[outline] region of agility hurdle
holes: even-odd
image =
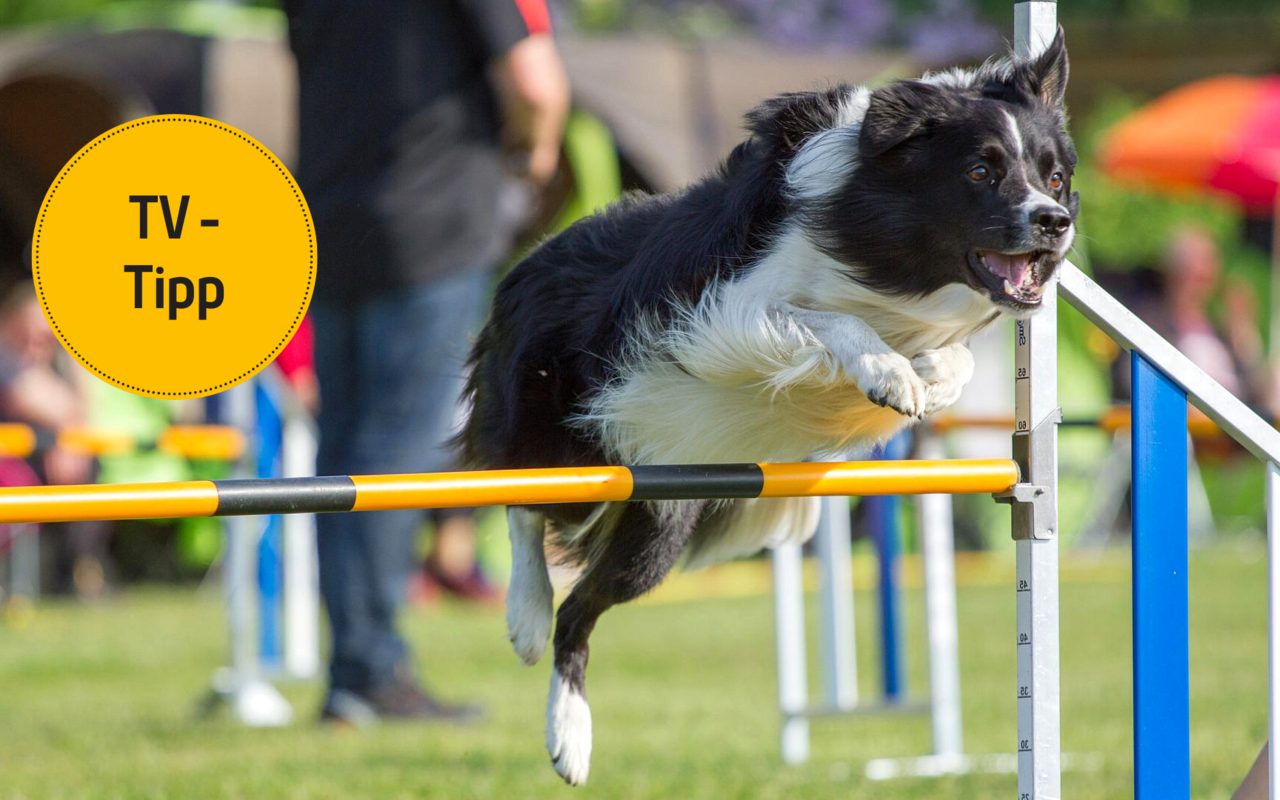
[[[1269,737],[1280,742],[1280,620],[1276,603],[1280,586],[1280,554],[1276,548],[1280,514],[1280,434],[1080,272],[1064,262],[1058,283],[1048,284],[1039,316],[1016,322],[1015,412],[1012,460],[879,463],[614,467],[425,475],[240,480],[163,485],[68,487],[0,490],[0,522],[324,512],[495,504],[883,494],[996,493],[1012,504],[1013,537],[1017,543],[1016,605],[1018,800],[1059,800],[1061,793],[1057,475],[1057,292],[1131,353],[1134,376],[1134,634],[1135,796],[1140,800],[1182,800],[1189,797],[1189,750],[1185,456],[1187,399],[1267,465],[1269,648]],[[1014,5],[1017,54],[1028,57],[1048,44],[1055,30],[1056,4],[1047,0],[1022,0]],[[1270,797],[1280,800],[1280,765],[1275,747],[1271,748]]]
[[[143,484],[52,486],[0,489],[0,523],[45,522],[314,513],[526,504],[591,503],[616,501],[808,497],[837,495],[856,496],[927,493],[995,493],[1007,491],[1019,481],[1018,466],[1009,459],[927,461],[586,467],[389,475],[201,481]]]
[[[530,504],[676,500],[895,495],[925,493],[997,493],[1009,490],[1019,479],[1017,463],[1008,459],[875,462],[586,467],[368,476],[299,477],[120,485],[58,486],[0,489],[0,523],[133,519],[209,516],[241,518],[245,516]],[[260,725],[280,724],[289,717],[282,699],[257,677],[240,632],[248,629],[248,610],[240,593],[231,593],[232,667],[216,676],[211,702],[229,697],[244,721]],[[251,575],[251,538],[246,531],[231,531],[228,575]]]
[[[1017,763],[1019,800],[1060,800],[1061,786],[1057,468],[1057,428],[1064,422],[1057,401],[1057,298],[1060,285],[1063,298],[1130,353],[1134,388],[1131,419],[1114,413],[1101,420],[1104,426],[1132,428],[1133,519],[1134,763],[1136,800],[1190,800],[1187,439],[1221,430],[1267,464],[1266,496],[1268,549],[1269,797],[1280,800],[1280,617],[1280,550],[1280,434],[1070,263],[1064,263],[1058,278],[1048,286],[1039,315],[1015,323],[1015,403],[1013,454],[1020,467],[1021,482],[999,498],[1012,504],[1012,534],[1016,543]],[[1056,3],[1049,0],[1016,0],[1015,5],[1015,51],[1023,59],[1042,51],[1056,33]],[[804,752],[808,739],[802,715],[786,713],[807,703],[803,679],[780,682],[780,702],[784,710],[782,752]],[[803,661],[786,666],[783,652],[803,652],[803,640],[782,628],[804,624],[797,605],[778,599],[779,670],[803,675]],[[961,759],[933,759],[936,773],[967,769]],[[797,564],[780,569],[775,558],[775,575],[798,574],[798,551],[784,556]],[[1188,400],[1208,419],[1188,419]],[[935,716],[935,750],[938,744],[938,720]]]
[[[821,517],[813,541],[813,555],[819,579],[818,620],[822,699],[809,701],[802,547],[790,542],[772,550],[774,593],[778,707],[781,717],[780,751],[783,762],[793,765],[808,761],[810,747],[809,720],[817,717],[928,713],[932,737],[932,751],[925,756],[869,760],[864,770],[869,778],[882,779],[906,775],[929,776],[988,768],[999,759],[972,759],[964,755],[959,664],[951,494],[916,494],[917,529],[925,578],[925,624],[929,691],[926,699],[910,696],[905,679],[906,650],[902,647],[898,575],[901,498],[893,495],[866,497],[866,522],[877,550],[880,684],[879,697],[863,698],[859,691],[851,552],[850,508],[845,497],[824,497]],[[907,448],[903,437],[897,437],[876,451],[880,459],[902,459]],[[941,442],[931,437],[920,440],[920,458],[942,460]]]
[[[0,489],[0,523],[322,512],[509,504],[852,495],[991,493],[1013,503],[1013,534],[1017,541],[1018,779],[1020,800],[1057,800],[1061,795],[1056,487],[1056,428],[1061,415],[1056,405],[1055,303],[1052,293],[1041,316],[1017,322],[1014,459],[825,463],[594,467],[404,475],[205,481],[157,484],[14,488]],[[1276,741],[1279,628],[1274,608],[1280,565],[1274,546],[1280,513],[1280,434],[1074,267],[1064,263],[1059,280],[1065,297],[1134,354],[1135,398],[1133,413],[1135,474],[1135,765],[1138,800],[1180,800],[1189,796],[1185,499],[1172,476],[1185,466],[1186,399],[1195,403],[1220,427],[1268,464],[1268,501],[1271,701],[1270,732]],[[1272,798],[1276,798],[1277,771],[1272,764]]]
[[[1280,741],[1280,626],[1276,601],[1280,591],[1280,555],[1276,549],[1280,515],[1280,432],[1213,380],[1080,271],[1067,266],[1060,283],[1065,299],[1131,353],[1134,388],[1133,413],[1133,552],[1135,797],[1141,800],[1190,797],[1189,726],[1189,677],[1186,458],[1188,400],[1235,440],[1267,465],[1268,609],[1269,740]],[[1274,746],[1270,758],[1270,798],[1280,798],[1280,771]]]
[[[128,431],[94,426],[71,426],[55,430],[39,429],[20,423],[0,423],[0,458],[26,459],[41,451],[56,448],[92,458],[126,455],[147,451],[158,451],[193,461],[234,461],[242,456],[247,445],[244,435],[233,427],[217,425],[171,425],[154,438],[140,437]],[[8,597],[0,597],[0,606],[11,602],[31,603],[38,599],[40,592],[40,550],[38,530],[31,524],[18,524],[7,534],[5,545],[0,547],[0,576],[7,572]]]
[[[1136,800],[1189,800],[1190,792],[1189,651],[1187,521],[1187,401],[1267,465],[1269,681],[1270,798],[1280,800],[1280,764],[1275,743],[1280,740],[1280,593],[1280,555],[1276,548],[1280,523],[1280,433],[1070,263],[1064,263],[1044,295],[1042,311],[1033,318],[1016,322],[1014,456],[1022,469],[1022,483],[1006,496],[1013,504],[1013,534],[1017,550],[1017,739],[1019,800],[1057,800],[1061,798],[1060,695],[1057,481],[1057,426],[1063,417],[1057,403],[1057,300],[1059,287],[1065,300],[1130,353],[1134,387],[1132,412],[1133,450],[1134,763]],[[1028,58],[1043,50],[1057,32],[1056,1],[1018,0],[1014,7],[1016,54]]]

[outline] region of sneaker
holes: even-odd
[[[358,728],[372,727],[381,719],[420,721],[434,721],[466,724],[478,721],[483,713],[481,707],[471,704],[452,704],[441,701],[429,695],[412,680],[397,678],[389,682],[358,692],[350,690],[332,690],[326,700],[321,716],[322,721]]]
[[[379,720],[378,714],[366,700],[354,692],[341,689],[331,689],[325,701],[320,718],[321,722],[337,726],[363,729],[376,726]]]

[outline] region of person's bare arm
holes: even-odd
[[[503,100],[505,116],[505,138],[507,146],[527,157],[527,176],[536,182],[545,183],[554,175],[559,157],[562,135],[570,104],[570,91],[567,75],[550,33],[537,33],[520,40],[496,60],[494,67]]]
[[[0,404],[6,416],[37,427],[57,430],[84,423],[86,416],[84,398],[76,392],[72,384],[47,367],[29,366],[22,369],[0,393]],[[44,453],[45,476],[50,484],[61,485],[86,482],[90,479],[92,463],[90,458],[82,454],[56,447]]]
[[[1259,330],[1256,297],[1251,289],[1243,280],[1236,278],[1227,280],[1223,296],[1226,314],[1224,319],[1227,343],[1231,350],[1249,388],[1249,402],[1277,411],[1275,392],[1275,376],[1265,354],[1265,350]]]
[[[83,400],[70,386],[67,381],[48,368],[37,366],[31,366],[23,369],[0,394],[0,401],[7,416],[37,427],[56,429],[83,423],[86,411]]]

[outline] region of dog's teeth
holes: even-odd
[[[1008,295],[1013,295],[1015,291],[1015,288],[1011,282],[1007,279],[1004,280],[1003,289],[1004,293]]]

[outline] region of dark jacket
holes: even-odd
[[[499,214],[499,198],[504,179],[498,103],[485,71],[490,62],[521,39],[547,26],[542,0],[286,0],[291,45],[298,61],[300,141],[297,175],[316,224],[318,243],[317,300],[332,302],[357,299],[392,288],[493,265],[510,245],[511,224]]]

